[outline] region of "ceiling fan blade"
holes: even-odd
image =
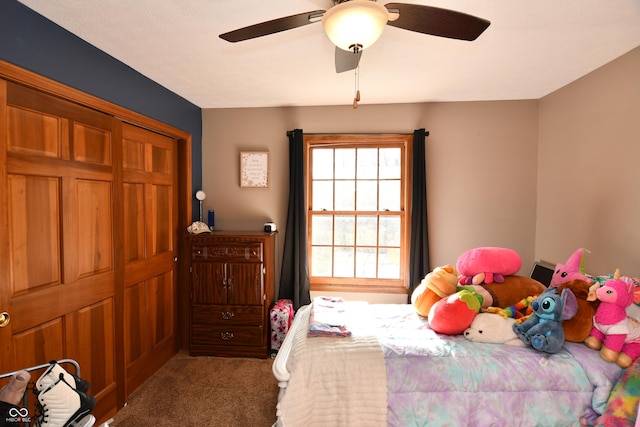
[[[471,41],[476,39],[491,23],[487,20],[463,13],[451,10],[422,5],[398,3],[389,3],[384,6],[391,12],[398,11],[399,15],[398,19],[393,21],[391,20],[386,24],[407,30],[436,36]]]
[[[237,42],[259,37],[304,26],[320,20],[325,12],[324,10],[318,10],[307,12],[280,18],[260,23],[235,30],[219,35],[220,38],[230,42]]]
[[[358,65],[362,55],[363,50],[360,50],[356,53],[350,51],[346,51],[337,47],[335,49],[335,63],[336,73],[340,73],[351,70],[355,69]]]

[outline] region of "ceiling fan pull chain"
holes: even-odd
[[[356,62],[356,66],[354,70],[355,86],[355,95],[353,104],[353,108],[356,109],[360,100],[359,81],[359,69],[358,52],[358,48],[354,46],[354,57]]]

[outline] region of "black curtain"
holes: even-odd
[[[424,277],[430,270],[429,265],[429,255],[427,219],[426,186],[425,151],[425,143],[426,137],[430,134],[424,129],[414,130],[413,141],[412,184],[412,202],[411,221],[409,287],[408,302],[410,302],[412,292]]]
[[[280,283],[278,299],[292,299],[295,311],[301,306],[311,303],[307,246],[307,226],[305,206],[304,155],[303,132],[300,128],[286,133],[289,140],[290,187],[288,210]]]

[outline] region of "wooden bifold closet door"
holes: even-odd
[[[124,340],[127,396],[134,390],[176,352],[176,276],[177,238],[173,230],[177,230],[177,166],[176,141],[168,137],[124,123],[122,131],[123,149],[123,220],[124,242],[122,254],[124,258]]]
[[[79,362],[82,377],[92,382],[89,393],[98,399],[94,413],[101,423],[114,413],[134,390],[177,351],[178,191],[178,139],[128,124],[108,114],[0,78],[0,312],[10,315],[10,321],[0,328],[0,373],[45,363],[54,359],[71,358]]]
[[[3,349],[2,370],[40,365],[54,359],[72,358],[79,362],[82,376],[91,380],[91,393],[101,400],[116,401],[114,290],[116,279],[114,249],[114,180],[112,146],[116,127],[111,117],[6,81],[0,81],[3,101],[0,105],[1,128],[6,130],[2,151],[6,159],[6,173],[2,174],[3,247],[8,245],[8,254],[1,256],[3,292],[9,299],[1,309],[10,314],[10,323],[0,330]]]

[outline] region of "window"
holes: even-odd
[[[311,289],[316,290],[387,292],[406,292],[408,278],[409,214],[409,164],[412,135],[399,134],[391,135],[305,135],[307,202],[308,246]]]

